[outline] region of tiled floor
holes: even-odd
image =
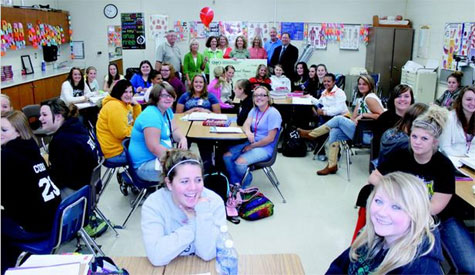
[[[238,253],[249,254],[295,253],[300,256],[306,274],[323,274],[333,259],[349,246],[358,213],[354,206],[358,191],[366,183],[368,175],[368,151],[357,150],[358,154],[352,157],[351,174],[351,182],[347,181],[344,159],[340,160],[341,167],[336,175],[324,176],[316,176],[315,171],[324,167],[326,163],[312,159],[311,152],[304,158],[287,158],[279,154],[273,168],[281,183],[280,188],[288,202],[283,204],[279,195],[270,183],[262,171],[255,171],[253,185],[258,186],[264,194],[275,203],[274,216],[262,220],[251,222],[243,221],[238,225],[228,223],[232,235],[235,240]],[[129,221],[126,229],[119,230],[120,235],[116,237],[112,230],[108,230],[104,235],[96,239],[108,256],[144,256],[145,252],[143,246],[140,225],[140,207]],[[102,211],[109,219],[117,224],[121,224],[130,210],[129,200],[132,196],[125,197],[120,193],[115,176],[101,198],[99,206]]]

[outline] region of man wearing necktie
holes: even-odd
[[[282,65],[285,75],[290,79],[294,79],[294,67],[296,62],[298,58],[298,49],[290,43],[291,41],[289,33],[286,32],[282,34],[282,45],[277,47],[274,51],[271,59],[270,66],[273,68],[275,65],[280,64]]]

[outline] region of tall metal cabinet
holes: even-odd
[[[401,79],[401,71],[403,66],[407,61],[412,59],[412,55],[414,30],[410,28],[380,27],[371,27],[369,33],[369,41],[366,54],[366,68],[369,73],[380,73],[380,85],[383,90],[383,95],[387,96],[392,88],[399,84]]]

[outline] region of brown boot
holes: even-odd
[[[330,130],[329,126],[323,125],[319,127],[312,130],[304,130],[299,128],[297,129],[301,137],[306,139],[313,140],[323,135],[328,133]]]
[[[311,131],[312,130],[306,130],[299,128],[297,130],[301,138],[312,140],[316,139],[315,138],[309,135]]]
[[[335,142],[330,145],[330,148],[328,154],[328,165],[323,169],[317,172],[318,175],[323,175],[334,174],[337,172],[338,168],[337,161],[339,149],[339,142]]]

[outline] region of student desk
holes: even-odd
[[[215,259],[208,261],[204,261],[196,256],[183,256],[175,259],[167,265],[162,267],[156,267],[152,266],[146,257],[113,257],[114,262],[120,267],[127,269],[131,275],[136,274],[194,274],[205,273],[216,274],[215,265]],[[299,256],[295,254],[265,254],[263,255],[239,255],[239,261],[238,274],[305,274]]]
[[[247,136],[243,133],[210,133],[210,126],[202,126],[203,121],[193,121],[189,130],[186,137],[199,140],[218,140],[216,141],[225,140],[238,140],[247,139]],[[238,115],[234,114],[225,114],[230,118],[234,118]],[[233,127],[239,127],[236,122],[232,122],[230,126]]]
[[[475,195],[473,192],[472,187],[475,183],[475,171],[474,171],[467,167],[458,168],[464,173],[468,175],[472,178],[472,181],[456,181],[456,194],[468,203],[474,207],[475,207]]]
[[[178,113],[180,114],[174,114],[174,118],[173,119],[177,125],[183,135],[185,136],[187,135],[189,130],[192,123],[192,121],[185,121],[180,119],[186,114],[182,113]]]

